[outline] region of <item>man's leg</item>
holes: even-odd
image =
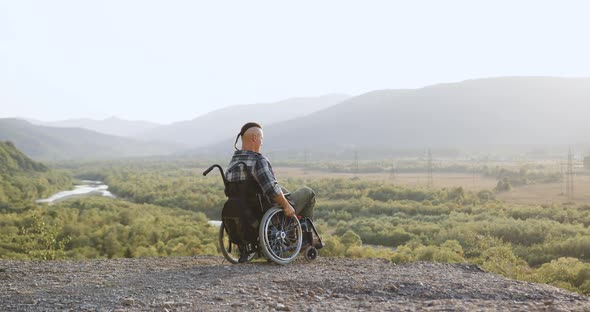
[[[291,193],[291,197],[295,203],[296,214],[299,215],[313,219],[313,210],[315,203],[315,192],[311,188],[304,186]]]

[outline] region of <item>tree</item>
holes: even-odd
[[[39,215],[33,214],[29,225],[21,228],[21,234],[23,238],[22,244],[25,250],[31,259],[44,260],[55,260],[63,257],[65,246],[69,241],[69,237],[66,237],[61,240],[57,239],[59,231],[56,227],[46,224]]]
[[[511,184],[510,183],[506,177],[505,177],[498,181],[497,185],[494,190],[499,193],[500,192],[506,192],[511,190],[512,188]]]
[[[354,232],[355,231],[349,230],[340,238],[341,243],[347,248],[355,246],[362,246],[362,241],[359,235]]]
[[[108,258],[112,258],[118,254],[120,249],[121,249],[121,245],[119,241],[117,239],[116,233],[112,231],[105,236],[104,241],[104,252]]]

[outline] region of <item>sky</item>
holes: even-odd
[[[125,119],[164,123],[192,119],[211,111],[232,105],[274,102],[289,98],[337,93],[356,95],[379,89],[417,88],[433,84],[488,77],[523,76],[590,77],[589,5],[582,1],[371,1],[256,1],[124,1],[55,1],[0,0],[0,117],[20,117],[49,121],[79,118],[103,119],[113,116]]]

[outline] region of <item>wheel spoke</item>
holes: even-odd
[[[264,237],[260,238],[264,246],[263,250],[268,258],[274,262],[282,264],[288,263],[298,255],[301,244],[301,229],[298,220],[292,217],[286,217],[280,208],[274,208],[264,217],[266,218],[263,224],[264,231],[261,228],[261,233]]]
[[[285,239],[290,243],[288,244],[296,244],[298,240],[295,236],[294,238],[289,238]]]
[[[284,227],[283,225],[283,229],[286,230],[293,229],[295,227],[295,223],[293,222],[288,222],[287,225],[286,223]]]
[[[285,229],[283,230],[288,233],[292,232],[296,232],[297,230],[297,229],[294,224],[293,226]]]

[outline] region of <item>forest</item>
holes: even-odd
[[[497,190],[466,191],[463,187],[435,188],[405,187],[380,181],[351,178],[334,178],[278,177],[283,186],[292,191],[305,183],[317,192],[316,221],[327,246],[320,252],[321,256],[348,257],[382,257],[397,263],[417,261],[468,262],[477,264],[486,270],[512,278],[549,284],[590,295],[590,205],[567,203],[547,205],[524,205],[504,202],[496,199]],[[139,159],[88,163],[55,163],[48,166],[21,161],[2,167],[2,212],[0,219],[0,258],[21,259],[89,259],[100,258],[218,254],[216,243],[217,229],[206,221],[219,219],[221,206],[225,200],[221,179],[217,173],[204,177],[201,173],[211,161]],[[93,197],[75,199],[52,205],[35,204],[33,200],[58,189],[68,189],[78,179],[94,179],[104,181],[117,199]],[[498,181],[506,180],[507,172],[542,184],[542,179],[551,175],[536,173],[532,175],[530,170],[505,170],[496,170]]]
[[[4,212],[17,211],[31,207],[35,199],[39,199],[72,186],[72,179],[69,173],[58,170],[50,170],[46,165],[32,160],[16,148],[12,142],[0,142],[0,211]]]

